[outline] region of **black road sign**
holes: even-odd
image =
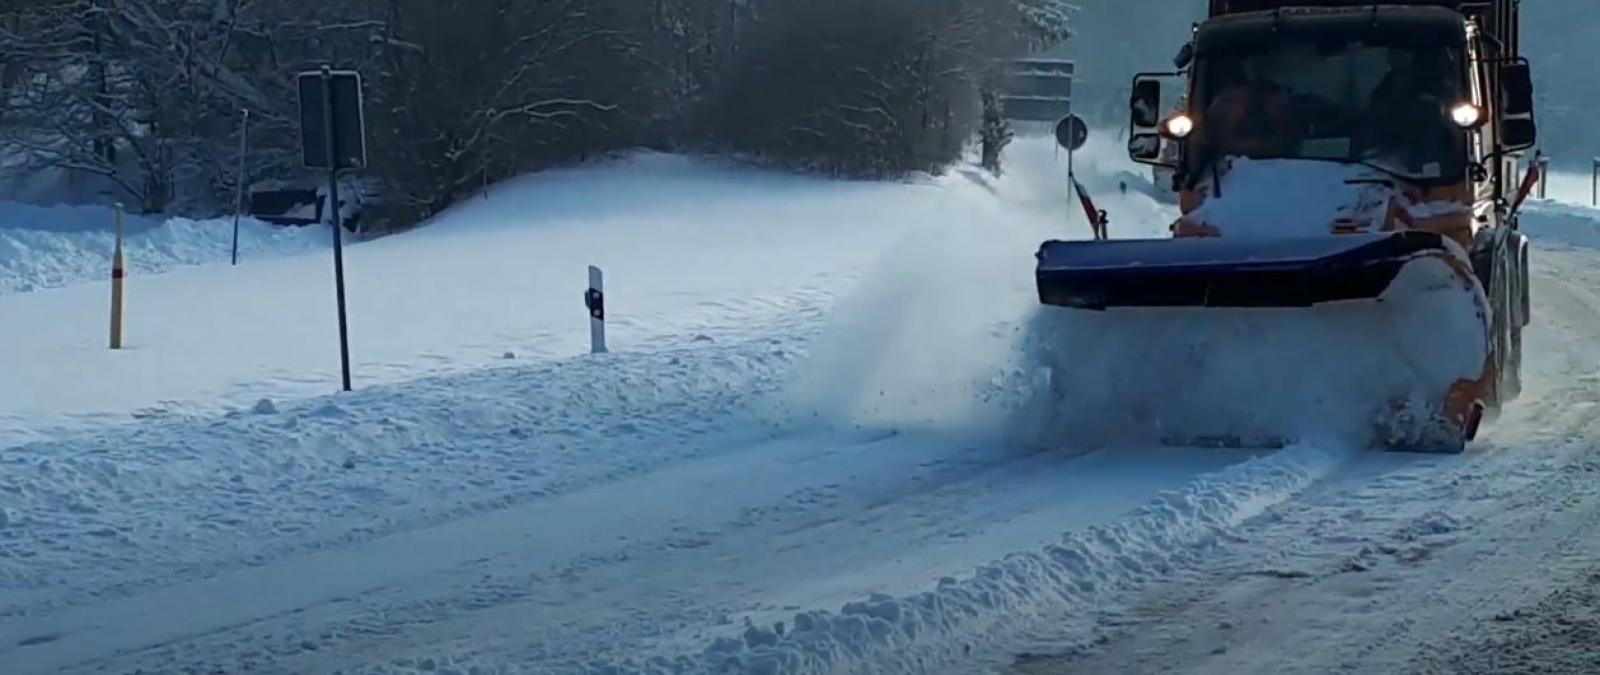
[[[1070,113],[1076,65],[1071,61],[1056,59],[1034,58],[1013,61],[1007,70],[1005,85],[1001,100],[1007,119],[1034,122],[1055,122]]]
[[[328,208],[333,239],[335,289],[338,320],[343,391],[351,391],[352,383],[342,248],[343,223],[339,206],[338,175],[341,170],[364,168],[367,163],[360,77],[354,71],[335,71],[326,65],[317,71],[301,73],[298,78],[304,163],[307,168],[326,170],[328,174]]]
[[[1079,117],[1075,115],[1068,115],[1060,120],[1055,129],[1055,135],[1058,143],[1064,148],[1075,151],[1081,149],[1087,142],[1089,131],[1085,122]]]
[[[322,70],[299,73],[298,83],[304,166],[311,169],[361,169],[367,165],[361,76],[353,71],[330,71],[327,87],[331,92],[335,166],[329,167],[327,145],[329,137],[324,107],[324,86]]]

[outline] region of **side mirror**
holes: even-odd
[[[1535,104],[1531,68],[1527,62],[1515,62],[1502,66],[1501,71],[1502,94],[1501,107],[1507,117],[1515,117],[1533,114]]]
[[[1128,149],[1130,158],[1139,163],[1166,166],[1172,165],[1164,153],[1164,121],[1162,111],[1162,87],[1161,78],[1181,76],[1181,73],[1145,73],[1135,76],[1130,101],[1130,129]]]
[[[1174,58],[1173,62],[1175,67],[1181,70],[1187,68],[1193,60],[1194,52],[1194,43],[1190,41],[1181,46]]]
[[[1507,151],[1515,152],[1529,149],[1537,145],[1538,137],[1536,123],[1530,119],[1522,120],[1505,120],[1502,125],[1501,133],[1502,143]]]
[[[1531,67],[1525,59],[1502,66],[1500,73],[1501,87],[1501,101],[1500,142],[1506,152],[1515,152],[1531,148],[1537,144],[1537,126],[1534,113],[1535,101]]]
[[[1137,78],[1134,83],[1130,106],[1132,127],[1136,131],[1155,128],[1160,123],[1161,95],[1161,84],[1159,80]]]
[[[1130,157],[1136,162],[1150,164],[1160,163],[1162,157],[1163,139],[1159,133],[1147,132],[1132,135],[1129,140],[1128,149]]]

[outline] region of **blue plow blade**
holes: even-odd
[[[1279,308],[1308,307],[1324,303],[1377,298],[1382,295],[1402,268],[1419,255],[1447,251],[1442,235],[1421,231],[1273,239],[1185,238],[1094,241],[1046,241],[1037,252],[1036,278],[1040,301],[1046,305],[1091,310],[1125,307],[1190,307]]]

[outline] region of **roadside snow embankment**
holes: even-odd
[[[39,290],[108,279],[114,250],[115,210],[92,206],[35,206],[0,201],[0,295]],[[124,250],[129,273],[139,275],[161,273],[178,267],[230,261],[232,246],[232,218],[198,221],[178,217],[163,221],[135,216],[126,216]],[[325,227],[277,228],[253,219],[240,220],[239,246],[241,259],[308,251],[328,245],[329,232]]]
[[[892,245],[919,227],[953,221],[1004,227],[988,193],[962,179],[893,183],[843,182],[724,166],[683,157],[646,154],[619,161],[519,178],[463,202],[417,230],[347,247],[345,258],[351,359],[355,386],[365,387],[493,366],[509,351],[524,359],[560,359],[588,351],[588,316],[580,301],[589,264],[601,266],[607,275],[609,346],[620,352],[683,344],[702,335],[722,341],[765,332],[769,325],[828,302]],[[65,429],[124,422],[146,414],[204,414],[257,401],[317,395],[337,390],[341,378],[331,262],[325,251],[242,260],[240,266],[208,265],[129,279],[124,351],[105,349],[108,294],[103,283],[0,296],[0,316],[29,330],[0,332],[0,369],[11,386],[0,387],[0,447],[48,437]],[[208,250],[226,260],[229,229],[217,227]],[[91,261],[83,268],[104,276],[110,265]],[[89,239],[110,249],[98,230]],[[131,265],[147,256],[130,252]],[[307,230],[313,246],[322,236]]]
[[[1550,200],[1531,200],[1525,204],[1521,220],[1521,228],[1533,241],[1534,246],[1550,243],[1587,248],[1600,248],[1600,210],[1587,206]]]
[[[256,565],[291,552],[373,537],[519,501],[549,496],[712,451],[700,438],[721,433],[764,433],[745,408],[781,381],[795,356],[794,337],[640,354],[617,354],[440,378],[291,404],[268,401],[215,418],[181,419],[7,448],[0,458],[0,618],[53,603],[50,598],[94,596],[113,588],[135,588],[175,575],[209,574],[245,563]]]

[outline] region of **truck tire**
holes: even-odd
[[[1486,421],[1497,418],[1505,405],[1520,395],[1520,325],[1522,321],[1522,276],[1517,240],[1503,232],[1491,232],[1472,256],[1473,267],[1490,304],[1491,318],[1490,346],[1494,375],[1484,401]]]
[[[1496,313],[1497,361],[1500,373],[1495,394],[1495,408],[1502,408],[1518,398],[1521,393],[1522,330],[1527,323],[1526,303],[1528,299],[1524,238],[1514,231],[1507,236],[1501,249],[1495,257],[1498,263],[1495,275],[1498,287]]]

